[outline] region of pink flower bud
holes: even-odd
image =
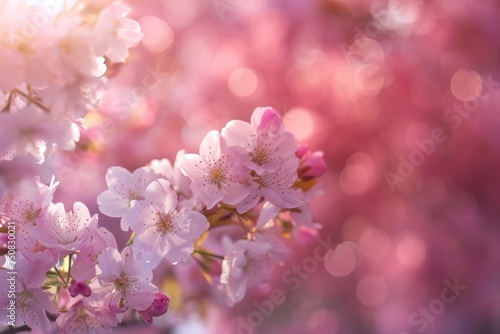
[[[257,131],[265,128],[273,129],[272,133],[273,132],[278,132],[282,127],[282,119],[280,115],[271,107],[259,107],[261,108],[256,108],[251,118],[251,123]]]
[[[158,317],[164,314],[168,311],[168,308],[170,300],[167,296],[161,293],[156,293],[155,299],[149,307],[144,310],[138,312],[140,317],[142,321],[148,324],[151,324],[153,320],[152,317]]]
[[[306,144],[302,144],[297,147],[296,156],[300,159],[304,158],[308,153],[309,155],[310,150],[309,146]]]
[[[309,148],[300,147],[296,153],[298,157],[300,157],[299,177],[304,180],[308,180],[320,177],[322,175],[323,175],[327,168],[326,162],[322,151],[317,151],[313,153],[310,153]]]
[[[70,296],[74,298],[80,294],[85,297],[89,297],[91,294],[91,288],[85,282],[81,281],[72,280],[70,285],[68,288],[68,290],[70,294]]]
[[[317,151],[305,158],[304,162],[304,166],[308,166],[309,167],[305,172],[304,174],[313,178],[317,178],[324,174],[327,168],[323,153],[322,151]]]

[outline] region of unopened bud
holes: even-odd
[[[144,310],[138,312],[141,320],[150,325],[153,321],[153,317],[158,317],[166,313],[168,310],[170,299],[165,295],[161,293],[156,293],[155,299],[149,307]]]

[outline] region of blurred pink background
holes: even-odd
[[[118,68],[104,99],[102,114],[90,114],[87,118],[88,130],[75,153],[59,155],[58,172],[62,182],[54,200],[69,203],[78,200],[86,202],[92,212],[98,212],[94,197],[105,189],[104,174],[109,166],[120,165],[132,170],[160,157],[173,160],[179,148],[195,153],[202,138],[211,129],[220,129],[231,119],[248,120],[255,106],[272,106],[282,114],[287,128],[299,141],[324,152],[329,171],[319,179],[325,192],[312,203],[318,220],[323,226],[318,238],[337,244],[321,262],[313,257],[319,241],[303,236],[295,246],[293,258],[278,272],[267,290],[251,293],[237,306],[229,310],[214,286],[210,287],[193,265],[180,269],[180,283],[173,283],[169,267],[157,269],[172,300],[170,312],[156,321],[151,333],[251,333],[308,333],[329,334],[500,333],[500,130],[500,40],[498,36],[500,3],[493,0],[394,0],[388,1],[336,0],[131,0],[132,16],[141,23],[145,38],[132,52],[128,63]],[[261,309],[273,290],[282,292],[281,304],[268,311]],[[101,224],[121,234],[122,246],[128,236],[119,231],[118,220],[99,215]],[[119,332],[136,333],[135,323]]]

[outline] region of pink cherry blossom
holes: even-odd
[[[280,208],[295,208],[303,204],[303,195],[301,191],[292,187],[297,178],[297,168],[299,162],[297,158],[291,158],[281,163],[279,169],[274,173],[265,172],[261,175],[253,178],[253,182],[250,188],[250,194],[237,205],[237,209],[240,214],[246,212],[257,204],[263,198]]]
[[[232,306],[242,300],[249,288],[255,287],[269,280],[272,262],[267,253],[272,249],[272,245],[267,243],[258,243],[247,240],[238,240],[232,247],[230,251],[226,254],[222,263],[222,273],[220,279],[220,289],[224,291],[228,306]]]
[[[61,17],[57,22],[57,25],[51,26],[41,32],[42,37],[45,42],[53,43],[55,46],[46,61],[47,65],[43,67],[50,70],[54,86],[61,86],[70,85],[82,78],[93,78],[98,76],[99,70],[99,61],[96,57],[95,51],[92,48],[92,43],[95,37],[90,29],[83,24],[83,18],[78,15],[70,15]]]
[[[314,187],[313,188],[304,193],[304,204],[298,207],[284,213],[280,213],[282,209],[269,202],[265,202],[261,209],[259,217],[256,224],[256,228],[259,230],[264,230],[278,225],[282,228],[283,220],[287,221],[292,224],[292,232],[295,237],[297,237],[303,228],[315,230],[319,229],[323,226],[314,221],[314,214],[309,205],[312,198],[322,193],[318,188]],[[279,216],[279,220],[274,219]]]
[[[172,187],[175,191],[179,197],[189,198],[192,196],[192,192],[190,188],[191,181],[188,177],[183,174],[180,168],[179,163],[181,158],[185,153],[184,149],[177,153],[175,161],[173,164],[167,159],[156,160],[152,160],[149,165],[153,170],[156,173],[160,175],[169,181]]]
[[[194,242],[208,229],[209,225],[205,216],[200,213],[187,208],[177,209],[177,196],[167,180],[160,179],[151,183],[146,190],[145,195],[145,200],[141,203],[134,207],[133,211],[137,213],[130,222],[131,229],[135,231],[136,235],[132,247],[137,252],[141,252],[141,258],[147,260],[153,268],[157,266],[161,259],[165,258],[170,262],[174,264],[187,260],[189,256],[194,250]]]
[[[58,262],[59,258],[59,253],[57,250],[47,247],[39,242],[39,241],[33,234],[29,233],[24,233],[21,237],[17,239],[17,246],[21,255],[27,259],[33,262],[37,262],[39,266],[45,268],[45,272],[46,271],[53,267]]]
[[[113,309],[121,309],[124,307],[130,307],[139,310],[143,310],[150,306],[155,298],[155,294],[159,289],[151,283],[152,275],[152,271],[145,268],[144,262],[137,259],[134,255],[130,247],[125,247],[121,254],[115,249],[107,247],[98,257],[97,277],[100,284],[104,287],[112,287],[111,298],[109,304]]]
[[[112,327],[116,326],[118,323],[114,314],[111,310],[103,308],[93,307],[84,303],[83,300],[79,300],[71,306],[67,311],[59,316],[56,321],[60,329],[60,334],[84,334],[88,333],[105,334],[112,333]]]
[[[216,204],[222,201],[227,204],[235,204],[241,201],[248,193],[247,187],[243,184],[244,180],[244,172],[239,162],[234,148],[228,148],[225,140],[218,131],[214,130],[208,133],[204,138],[200,146],[199,155],[195,154],[186,154],[180,158],[180,167],[183,173],[189,177],[192,181],[191,186],[194,196],[201,200],[209,209],[213,208]]]
[[[95,35],[94,48],[97,54],[102,56],[106,56],[114,62],[124,62],[128,56],[128,48],[136,44],[141,40],[143,36],[140,25],[134,20],[124,17],[130,12],[130,8],[120,3],[113,3],[104,9],[100,14],[95,25]]]
[[[90,216],[88,208],[82,202],[75,202],[72,211],[66,213],[63,202],[51,205],[48,210],[48,215],[43,224],[39,224],[33,228],[31,232],[41,243],[47,247],[60,251],[63,256],[78,250],[81,244],[87,240],[90,236],[88,229],[97,229],[97,215]]]
[[[271,245],[271,250],[267,254],[272,261],[276,264],[282,266],[290,256],[292,252],[288,245],[285,244],[281,235],[281,231],[276,229],[268,230],[257,231],[254,235],[253,242],[256,244],[264,244]]]
[[[30,154],[36,158],[38,163],[44,162],[46,150],[54,144],[63,149],[70,150],[75,147],[74,136],[70,124],[56,121],[45,112],[38,110],[31,106],[27,106],[14,113],[0,113],[0,122],[3,126],[4,136],[10,140],[9,149],[15,149],[17,153]],[[7,151],[5,148],[0,154],[2,157]]]
[[[82,334],[86,333],[107,334],[112,332],[112,328],[118,325],[118,319],[116,314],[105,305],[105,301],[112,291],[112,287],[102,287],[98,285],[93,281],[88,288],[92,290],[91,296],[85,298],[81,295],[71,298],[65,307],[67,311],[61,314],[56,320],[57,325],[59,326],[60,332],[69,334],[76,333]]]
[[[106,215],[112,217],[123,217],[133,207],[136,202],[144,199],[144,193],[148,185],[154,180],[158,178],[151,168],[145,167],[138,168],[132,173],[121,167],[110,167],[106,174],[106,182],[109,189],[101,193],[97,198],[97,202],[99,206],[99,210]],[[121,222],[121,229],[127,232],[129,227],[123,218]]]
[[[241,156],[242,164],[259,175],[265,172],[274,172],[279,168],[283,161],[293,157],[296,149],[296,143],[295,139],[291,133],[284,132],[281,117],[271,108],[257,108],[252,115],[252,124],[245,122],[236,120],[230,121],[222,131],[222,135],[226,140],[229,146],[237,146],[242,148],[247,152]]]
[[[10,284],[15,284],[16,288],[15,307],[15,318],[16,326],[20,326],[24,324],[35,330],[41,330],[46,332],[51,328],[51,324],[47,316],[46,312],[55,313],[56,310],[52,302],[52,296],[42,287],[44,283],[46,268],[40,267],[38,262],[25,259],[20,259],[16,264],[16,274],[11,274],[6,270],[0,270],[0,309],[5,310],[10,304],[11,299],[8,295]],[[3,311],[0,316],[0,323],[7,323],[6,319],[7,313]]]
[[[27,179],[19,184],[19,194],[14,197],[7,209],[7,214],[12,220],[16,221],[16,229],[23,234],[27,232],[29,228],[38,224],[43,220],[47,213],[47,209],[52,200],[55,191],[59,183],[52,178],[50,185],[48,186],[40,182],[38,177],[34,181]]]

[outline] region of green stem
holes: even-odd
[[[126,246],[128,246],[132,245],[136,234],[134,233],[136,232],[132,232],[132,233],[129,239],[126,244]]]
[[[69,256],[68,270],[67,277],[67,285],[71,284],[70,283],[71,275],[72,262],[72,258],[73,254],[69,254],[68,256]]]
[[[250,233],[249,229],[247,227],[244,223],[244,221],[240,216],[236,216],[240,224],[245,231],[246,233]]]
[[[64,284],[64,286],[66,289],[68,285],[67,284],[64,279],[63,275],[62,274],[56,266],[53,267],[60,278]]]
[[[59,287],[56,287],[56,293],[55,291],[53,302],[56,302],[58,294],[59,294]]]
[[[208,252],[201,250],[194,250],[194,253],[197,253],[202,255],[209,256],[223,260],[224,260],[224,256],[219,255]]]
[[[232,213],[238,220],[240,224],[245,231],[246,233],[250,233],[250,230],[245,226],[244,221],[247,220],[247,215],[245,214],[239,214],[236,209],[236,208],[224,205],[225,204],[221,204],[221,208]]]

